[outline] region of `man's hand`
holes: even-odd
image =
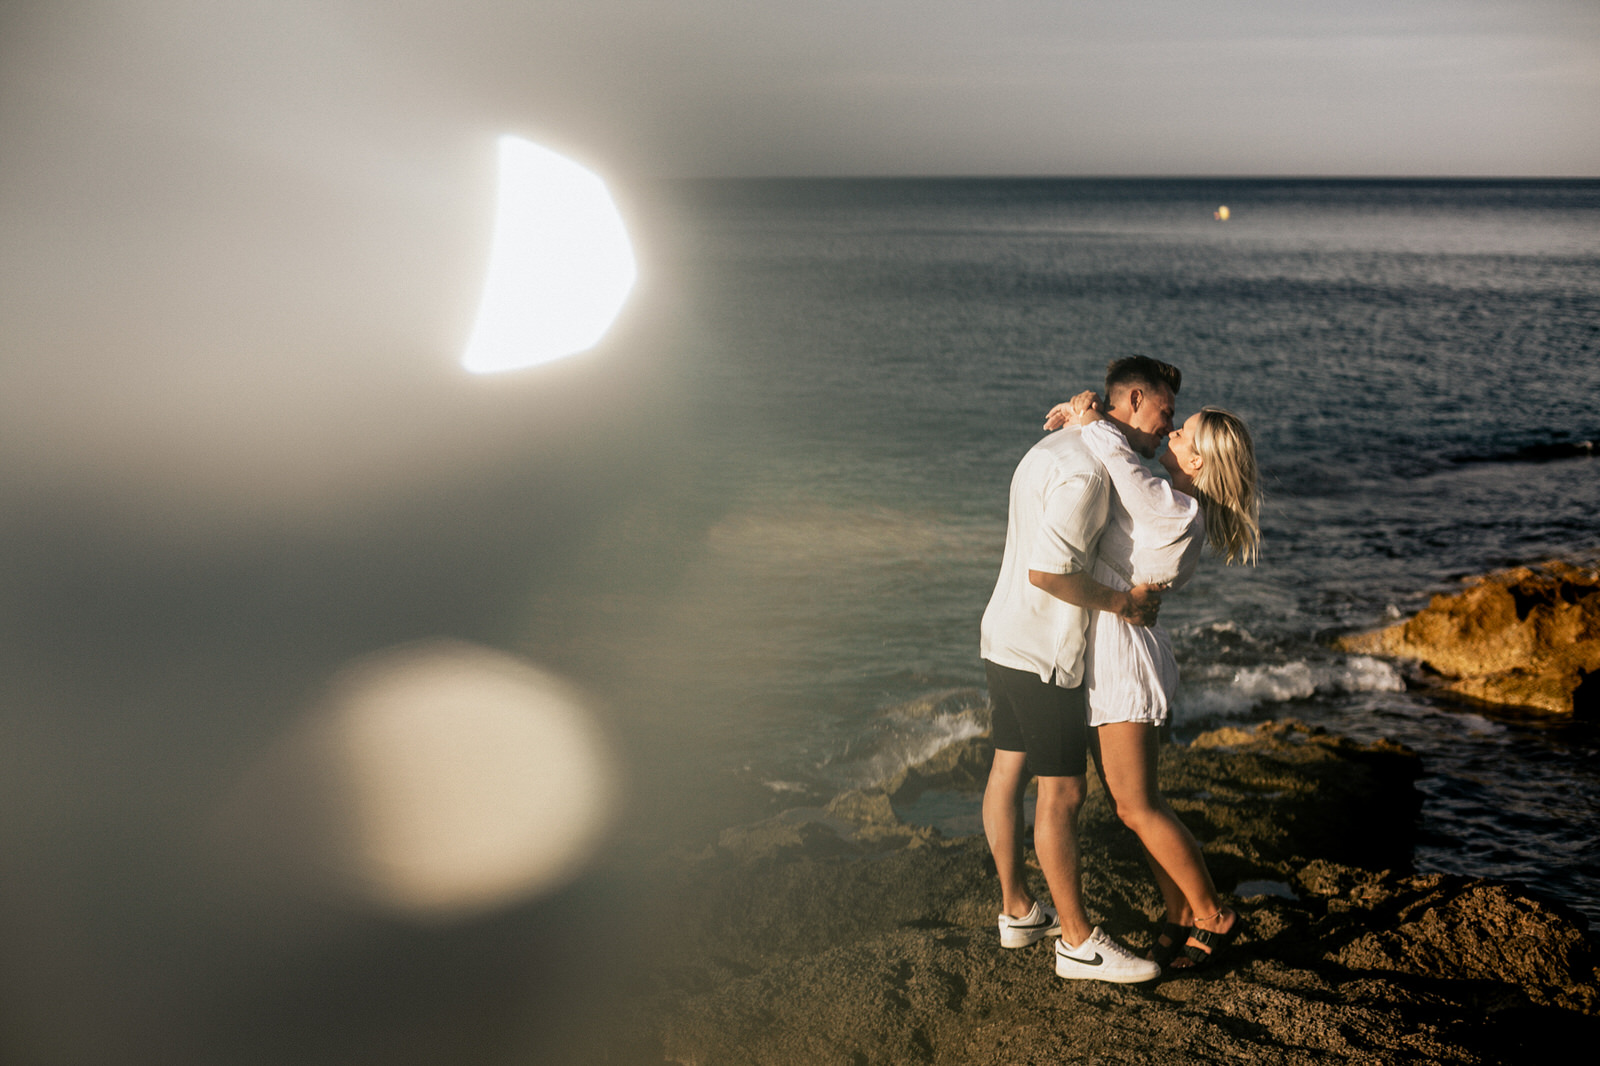
[[[1090,579],[1086,573],[1059,574],[1029,570],[1029,580],[1034,586],[1061,600],[1088,609],[1114,614],[1133,625],[1147,626],[1155,623],[1165,585],[1142,584],[1128,591],[1115,590]]]
[[[1118,616],[1130,624],[1138,626],[1150,626],[1155,624],[1160,607],[1163,593],[1167,586],[1163,584],[1141,584],[1130,590],[1127,597],[1126,605],[1117,611]]]

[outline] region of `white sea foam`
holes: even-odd
[[[1313,664],[1302,661],[1237,669],[1231,677],[1186,686],[1180,698],[1180,708],[1185,716],[1243,716],[1261,704],[1278,703],[1344,693],[1404,691],[1405,681],[1390,664],[1367,656],[1355,656],[1340,662]]]
[[[948,746],[981,734],[986,730],[986,723],[971,709],[923,717],[905,717],[891,715],[897,727],[890,736],[884,737],[875,745],[871,755],[850,766],[844,775],[853,787],[871,787],[887,781],[906,768],[926,762]]]
[[[1188,635],[1211,634],[1226,637],[1233,637],[1248,643],[1254,643],[1256,639],[1250,631],[1232,619],[1226,619],[1218,621],[1187,627],[1180,631]]]
[[[1346,662],[1347,679],[1343,683],[1343,690],[1350,692],[1379,691],[1403,692],[1406,687],[1404,679],[1392,665],[1381,660],[1365,656],[1354,656]]]

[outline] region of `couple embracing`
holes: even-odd
[[[1187,581],[1206,542],[1228,563],[1253,562],[1260,536],[1252,439],[1238,417],[1212,407],[1198,411],[1174,432],[1173,417],[1182,374],[1168,363],[1137,355],[1109,365],[1103,399],[1086,392],[1052,410],[1045,429],[1055,429],[1024,456],[1011,483],[1007,539],[999,579],[982,621],[982,648],[993,712],[995,756],[983,802],[983,821],[1002,887],[1000,934],[1003,947],[1022,947],[1056,935],[1055,966],[1058,976],[1133,983],[1157,978],[1163,967],[1204,967],[1226,948],[1239,928],[1239,917],[1220,900],[1196,841],[1162,797],[1156,780],[1160,730],[1169,720],[1179,675],[1167,634],[1155,624],[1163,593]],[[1086,792],[1087,759],[1091,752],[1117,816],[1137,834],[1167,909],[1150,953],[1141,959],[1089,922],[1082,901],[1076,823]],[[1053,906],[1036,901],[1026,884],[1023,854],[1023,796],[1030,777],[1039,780],[1033,842]],[[1159,479],[1139,460],[1158,453],[1172,480]]]

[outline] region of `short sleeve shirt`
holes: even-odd
[[[1104,467],[1083,444],[1079,427],[1069,427],[1043,438],[1020,461],[1011,484],[1007,537],[1000,575],[981,624],[981,657],[999,665],[1030,672],[1063,688],[1081,683],[1089,612],[1044,592],[1029,581],[1028,570],[1062,574],[1090,571],[1096,546],[1107,520],[1111,492]]]

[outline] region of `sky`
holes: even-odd
[[[94,133],[118,125],[232,140],[238,149],[326,148],[438,119],[516,126],[627,170],[684,175],[859,174],[1595,175],[1600,166],[1600,7],[1587,0],[1332,0],[957,2],[953,0],[810,0],[781,4],[743,0],[466,0],[460,3],[305,2],[209,4],[189,0],[56,4],[7,3],[5,57],[9,126],[32,117]]]
[[[100,3],[0,0],[0,319],[0,436],[10,483],[98,492],[123,481],[275,508],[294,497],[348,499],[350,486],[384,484],[383,457],[451,454],[450,463],[499,448],[517,415],[461,383],[454,361],[469,329],[486,251],[495,136],[510,131],[569,155],[627,190],[656,177],[812,175],[1145,175],[1600,176],[1600,5],[1590,0],[1215,0],[956,2],[949,0],[555,0],[462,0],[458,2],[113,0]]]

